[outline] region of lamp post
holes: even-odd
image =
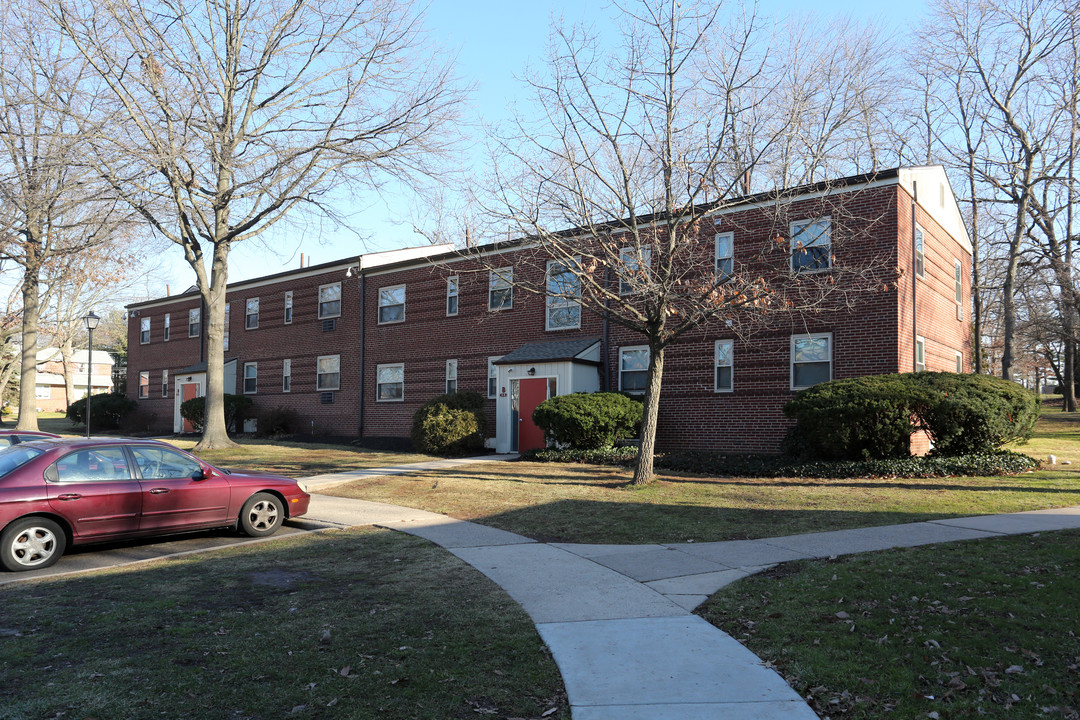
[[[87,315],[82,318],[89,335],[88,344],[88,366],[86,404],[86,415],[85,419],[86,429],[86,437],[90,439],[90,409],[92,386],[92,376],[93,368],[92,363],[93,341],[93,333],[100,321],[100,317],[96,315],[92,310]]]

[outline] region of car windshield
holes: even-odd
[[[23,445],[16,445],[0,449],[0,477],[4,477],[12,471],[33,459],[43,454],[43,451]]]

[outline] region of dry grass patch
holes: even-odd
[[[197,456],[214,465],[232,469],[248,469],[294,477],[303,477],[320,474],[339,472],[344,470],[390,466],[432,460],[430,456],[414,453],[402,453],[381,451],[336,444],[304,443],[250,439],[238,439],[239,447],[197,452]],[[198,439],[174,438],[165,440],[185,450],[192,451]]]

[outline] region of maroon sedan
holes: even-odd
[[[0,448],[0,564],[12,571],[46,568],[56,562],[68,546],[218,527],[238,528],[252,536],[272,535],[285,519],[306,514],[310,496],[295,480],[279,476],[236,472],[216,468],[168,444],[156,441],[100,438],[91,440],[41,439]]]

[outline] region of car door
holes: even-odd
[[[227,516],[231,489],[226,478],[215,475],[204,477],[201,464],[190,456],[168,448],[134,445],[129,448],[141,476],[140,482],[143,494],[140,531],[175,530],[228,524],[234,519]]]
[[[122,446],[111,446],[82,449],[66,454],[45,471],[49,506],[68,521],[76,538],[82,540],[118,537],[138,531],[142,501],[142,492],[139,482],[132,473]]]

